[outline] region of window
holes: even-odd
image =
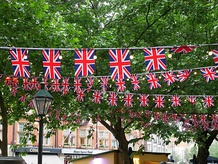
[[[99,131],[99,138],[101,138],[102,139],[104,135],[104,132],[103,131]]]
[[[87,139],[86,133],[86,129],[80,129],[80,145],[84,147],[85,146],[87,146],[87,142],[86,137]]]
[[[19,122],[18,125],[18,132],[17,139],[17,143],[20,144],[24,138],[24,125],[26,124]]]
[[[18,131],[20,132],[24,132],[24,123],[18,123],[19,128]]]
[[[118,148],[117,142],[116,138],[112,135],[112,148]]]
[[[80,137],[86,137],[86,130],[84,129],[80,129]]]

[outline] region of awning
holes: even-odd
[[[63,164],[63,163],[57,155],[43,155],[42,158],[42,163],[45,164]],[[32,155],[28,154],[26,156],[22,156],[22,157],[25,161],[27,164],[38,164],[38,157],[37,153],[36,155]]]

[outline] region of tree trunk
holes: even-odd
[[[133,160],[130,156],[130,154],[128,148],[128,143],[127,145],[120,143],[119,139],[118,141],[120,146],[119,145],[119,150],[121,154],[122,164],[133,164]]]
[[[121,119],[118,119],[117,123],[116,123],[113,128],[112,126],[108,125],[106,121],[100,121],[111,133],[112,131],[112,133],[119,143],[119,149],[121,156],[122,164],[133,164],[133,159],[129,156],[131,155],[129,151],[128,145],[129,143],[126,138],[125,131],[125,130],[122,126]]]
[[[207,159],[210,154],[209,151],[209,149],[212,143],[216,137],[218,133],[218,131],[216,130],[214,130],[209,133],[206,131],[202,132],[201,135],[199,135],[197,140],[198,146],[197,163],[200,164],[207,164]],[[205,140],[203,140],[203,138],[208,138]]]
[[[2,141],[0,143],[0,147],[2,152],[2,156],[8,156],[8,142],[7,137],[8,129],[8,125],[7,110],[4,105],[4,99],[1,92],[0,93],[0,105],[2,120]]]
[[[207,164],[207,158],[209,155],[209,148],[203,147],[199,147],[198,149],[197,160],[198,164]]]

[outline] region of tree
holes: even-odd
[[[143,47],[169,45],[195,44],[212,43],[216,42],[217,26],[216,20],[217,16],[216,5],[214,0],[208,1],[195,1],[197,0],[175,2],[171,0],[162,1],[152,0],[145,1],[143,0],[136,1],[124,0],[120,1],[116,0],[110,0],[110,3],[102,0],[91,1],[55,1],[41,1],[40,3],[31,1],[21,3],[7,2],[3,3],[1,13],[4,19],[1,28],[4,34],[3,38],[2,45],[8,45],[30,47],[74,47],[78,48],[89,47],[99,47],[104,48],[117,47],[121,48],[126,47]],[[198,159],[200,163],[204,163],[210,143],[215,137],[217,132],[205,131],[199,128],[197,132],[185,131],[180,132],[174,124],[167,124],[160,120],[153,120],[153,115],[145,116],[146,111],[153,112],[162,112],[175,113],[182,117],[185,113],[187,118],[191,113],[200,114],[212,114],[217,112],[216,107],[212,108],[204,109],[201,100],[197,101],[196,107],[187,102],[183,103],[182,107],[171,107],[171,103],[167,101],[163,109],[154,108],[155,103],[150,96],[149,101],[149,107],[139,108],[139,103],[135,95],[134,98],[134,108],[123,107],[123,95],[120,95],[117,107],[108,106],[106,101],[108,96],[107,91],[103,95],[103,100],[101,104],[96,104],[92,102],[93,91],[86,93],[85,102],[78,102],[73,100],[77,94],[71,92],[64,96],[64,99],[59,99],[61,93],[52,93],[55,98],[54,105],[58,110],[61,121],[56,119],[56,110],[46,121],[50,122],[49,126],[58,128],[66,117],[65,122],[73,123],[74,126],[84,119],[92,119],[100,122],[113,133],[119,143],[119,150],[122,152],[124,164],[130,163],[128,148],[129,143],[138,141],[141,139],[147,139],[151,133],[156,133],[166,140],[173,134],[178,137],[180,141],[193,137],[200,147],[204,142],[207,146],[199,149]],[[154,90],[149,89],[143,75],[140,77],[141,87],[139,92],[132,90],[130,82],[126,81],[126,88],[125,93],[144,93],[152,95],[158,94],[189,95],[189,94],[198,95],[206,94],[211,95],[217,95],[217,91],[216,81],[213,81],[208,85],[197,70],[197,75],[191,74],[190,78],[182,83],[178,82],[168,87],[162,79],[162,87]],[[216,47],[214,46],[200,47],[189,55],[173,54],[173,58],[167,58],[167,65],[169,70],[175,70],[197,68],[207,66],[214,65],[212,58],[207,56],[207,52]],[[104,76],[110,74],[109,61],[106,50],[102,50],[97,53],[96,67],[95,76]],[[145,73],[144,59],[142,51],[134,50],[130,50],[134,57],[131,61],[131,69],[133,74],[141,73]],[[74,73],[72,51],[63,51],[62,68],[62,76],[73,77]],[[1,92],[6,96],[4,101],[5,109],[13,109],[17,119],[24,117],[33,122],[35,118],[35,114],[30,117],[25,117],[25,113],[30,109],[25,107],[17,116],[16,104],[16,99],[11,100],[6,97],[11,97],[8,91]],[[42,67],[33,64],[42,62],[37,52],[31,53],[33,61],[31,72],[34,76],[41,77]],[[140,137],[128,141],[125,135],[132,129],[144,130],[144,135]],[[2,69],[4,74],[11,74],[9,62],[6,55],[1,57],[3,62]],[[93,90],[101,90],[99,81],[95,80]],[[116,91],[114,81],[110,80],[110,86],[109,91]],[[11,14],[5,15],[5,10],[9,8],[13,11]],[[78,114],[71,117],[67,116],[76,111]],[[85,80],[82,79],[84,87],[86,84]],[[209,143],[206,137],[210,134]],[[2,89],[6,89],[2,81]],[[28,28],[30,24],[34,29]],[[69,83],[73,84],[73,78]],[[50,80],[48,84],[53,84]],[[26,105],[18,106],[20,108]],[[12,118],[13,115],[7,115]],[[204,156],[201,156],[203,150]],[[20,15],[12,15],[15,13]],[[22,40],[18,37],[22,36]]]

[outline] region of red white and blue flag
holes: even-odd
[[[121,79],[130,78],[131,74],[130,67],[130,59],[129,50],[127,49],[118,49],[116,50],[109,50],[110,62],[110,66],[111,78],[114,79]]]
[[[162,73],[162,75],[164,78],[164,80],[167,84],[169,86],[175,82],[179,80],[177,79],[176,75],[174,75],[172,71],[168,71],[170,72],[166,72]]]
[[[177,47],[171,48],[171,52],[182,54],[184,54],[190,52],[196,48],[197,48],[197,46],[193,46],[181,45],[183,46],[179,46]]]
[[[44,76],[45,78],[56,79],[61,79],[60,66],[61,68],[60,52],[59,50],[49,49],[45,50],[42,51],[43,60]]]
[[[77,95],[76,100],[80,101],[84,101],[85,94],[85,90],[83,89],[81,89],[77,91],[76,94]]]
[[[93,74],[94,74],[95,66],[95,58],[94,60],[95,50],[93,49],[87,49],[83,48],[85,49],[77,49],[76,48],[74,57],[75,71],[75,76],[87,76]]]
[[[159,70],[166,70],[167,66],[166,65],[166,59],[165,59],[166,57],[165,52],[163,48],[144,48],[144,58],[146,66],[146,71]]]
[[[156,95],[155,98],[155,108],[164,108],[164,96],[158,95]]]
[[[179,71],[177,75],[178,78],[180,82],[184,82],[190,75],[192,71],[193,70],[182,70],[184,71]]]
[[[76,77],[74,79],[74,92],[79,92],[81,89],[82,85],[81,80],[83,79]]]
[[[194,96],[187,96],[188,99],[190,103],[192,103],[194,106],[196,103],[196,98],[198,97]]]
[[[211,119],[212,117],[212,122],[215,123],[217,123],[218,119],[217,114],[212,114]]]
[[[206,81],[207,82],[211,82],[209,81],[216,80],[218,77],[218,75],[214,69],[214,67],[209,67],[211,68],[207,67],[209,68],[204,68],[200,69],[201,72]]]
[[[26,91],[31,89],[30,86],[30,81],[29,83],[28,78],[24,78],[23,81],[23,90]]]
[[[89,92],[93,86],[94,82],[94,78],[92,77],[88,77],[87,80],[87,92]]]
[[[132,75],[131,78],[131,83],[133,87],[133,91],[134,89],[135,91],[140,89],[140,87],[139,83],[140,83],[137,75]]]
[[[60,86],[59,79],[53,79],[53,82],[50,89],[51,90],[55,92],[60,92],[61,91]]]
[[[140,104],[141,108],[143,106],[149,106],[149,102],[148,104],[149,100],[148,98],[149,96],[150,95],[140,94],[139,97]]]
[[[10,52],[12,66],[14,74],[14,76],[29,77],[30,75],[30,69],[28,55],[28,50],[26,49],[11,49]]]
[[[100,81],[101,85],[103,91],[106,91],[108,88],[108,77],[101,77]]]
[[[161,87],[160,82],[159,84],[159,79],[157,78],[155,74],[151,73],[150,74],[146,74],[147,80],[147,81],[149,85],[150,90],[155,89]]]
[[[212,50],[213,59],[216,65],[218,65],[218,49],[216,50]]]
[[[117,92],[122,92],[126,89],[125,82],[123,79],[116,79],[116,83],[115,83],[117,88]]]
[[[25,102],[27,97],[27,94],[23,95],[22,94],[19,100],[22,102]]]
[[[172,107],[182,106],[181,105],[181,100],[180,96],[174,95],[172,96],[171,97]]]
[[[114,92],[109,92],[108,103],[108,105],[113,106],[117,106],[118,97],[118,93]]]
[[[92,102],[99,104],[101,103],[102,96],[102,92],[99,90],[95,90],[93,94],[93,97]]]
[[[37,82],[38,78],[36,77],[32,78],[32,80],[30,82],[30,89],[33,90],[35,89],[36,90],[40,89],[40,85],[38,81]]]
[[[124,106],[127,107],[132,107],[133,105],[133,94],[124,94]]]
[[[206,108],[210,108],[208,107],[214,106],[214,97],[212,96],[204,96],[203,100],[204,102],[204,107]]]
[[[62,95],[66,95],[69,91],[70,90],[69,81],[69,76],[68,78],[64,78],[61,85],[62,85],[62,90],[61,88],[62,92]]]

